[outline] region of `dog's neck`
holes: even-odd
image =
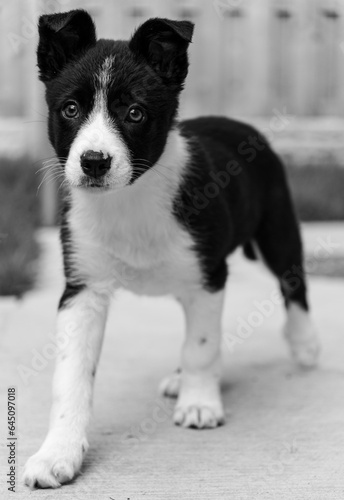
[[[117,191],[95,194],[81,189],[72,189],[71,194],[73,206],[82,210],[98,212],[99,220],[107,213],[115,214],[119,212],[130,219],[141,219],[146,215],[158,217],[167,209],[171,212],[171,206],[182,181],[185,168],[189,158],[189,154],[187,140],[180,133],[177,127],[169,132],[163,153],[157,162],[131,185]]]
[[[189,238],[186,238],[173,213],[173,205],[181,184],[189,157],[187,140],[181,136],[179,130],[175,129],[170,132],[164,151],[157,163],[145,173],[132,185],[108,194],[93,194],[86,191],[73,189],[71,193],[72,199],[71,209],[67,217],[73,234],[73,244],[79,248],[79,260],[89,246],[92,254],[96,246],[96,255],[108,255],[107,249],[111,249],[110,254],[132,268],[139,269],[148,269],[154,267],[169,254],[177,243],[183,239],[182,245],[190,245]],[[85,266],[94,259],[86,251]]]

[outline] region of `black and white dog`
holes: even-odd
[[[136,293],[152,295],[173,294],[182,305],[186,316],[186,339],[182,351],[181,369],[162,383],[163,395],[178,396],[173,422],[184,427],[211,428],[223,423],[224,415],[220,392],[220,361],[221,317],[227,273],[227,257],[240,245],[251,259],[259,252],[280,283],[287,310],[286,336],[295,359],[302,365],[314,366],[318,353],[318,343],[308,312],[300,236],[282,164],[261,135],[251,127],[222,117],[207,117],[177,122],[178,101],[188,70],[187,48],[192,39],[193,23],[154,18],[140,26],[129,41],[97,40],[94,23],[86,11],[76,10],[65,13],[42,16],[39,20],[38,66],[41,80],[45,83],[49,117],[49,137],[60,162],[68,192],[64,203],[61,229],[66,285],[59,306],[56,334],[67,338],[58,355],[53,386],[53,405],[49,432],[41,448],[26,464],[25,481],[28,486],[57,487],[73,478],[79,471],[88,446],[86,433],[91,411],[93,383],[101,348],[110,297],[116,288],[124,287]],[[253,146],[249,149],[240,147],[246,140]]]

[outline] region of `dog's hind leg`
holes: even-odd
[[[316,332],[309,316],[309,310],[303,262],[301,236],[287,187],[279,189],[273,197],[270,207],[256,235],[256,241],[263,258],[266,264],[279,280],[282,292],[285,299],[287,314],[287,320],[284,333],[294,359],[300,366],[311,367],[316,365],[319,352],[319,345]]]
[[[206,428],[215,427],[223,422],[224,414],[220,391],[220,376],[221,362],[220,358],[221,330],[221,321],[224,293],[223,289],[213,293],[201,289],[182,299],[186,317],[186,337],[182,351],[182,357],[179,394],[174,414],[174,422],[185,427]]]

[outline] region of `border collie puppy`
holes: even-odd
[[[56,334],[61,339],[53,385],[53,403],[49,432],[39,451],[27,461],[24,475],[26,484],[32,487],[57,487],[75,477],[79,470],[88,446],[86,432],[91,412],[93,384],[101,348],[109,303],[114,290],[121,286],[138,294],[156,295],[171,294],[182,304],[186,318],[186,337],[181,356],[181,369],[162,382],[162,394],[177,397],[173,421],[183,427],[214,428],[224,422],[224,412],[220,391],[220,358],[221,320],[228,269],[226,259],[240,245],[248,257],[255,258],[256,248],[279,281],[285,300],[287,315],[285,334],[293,356],[300,365],[314,366],[318,353],[317,337],[309,318],[300,236],[282,164],[263,137],[250,126],[222,117],[207,117],[177,122],[178,100],[188,71],[187,48],[192,39],[193,23],[154,18],[141,25],[129,41],[97,40],[94,23],[88,13],[82,10],[40,16],[39,23],[38,65],[41,79],[46,87],[46,98],[49,110],[49,137],[60,162],[68,192],[63,207],[61,234],[66,284],[59,305]],[[245,140],[253,144],[253,152],[239,147]]]

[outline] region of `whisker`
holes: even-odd
[[[170,167],[159,162],[154,163],[154,164],[148,160],[144,159],[136,159],[132,160],[133,165],[135,165],[137,161],[139,165],[141,161],[143,161],[147,162],[147,166],[149,163],[149,167],[153,168],[156,167],[160,167],[166,170],[167,171],[173,171],[173,168]]]
[[[51,173],[50,175],[46,175],[42,180],[39,186],[40,187],[45,183],[47,183],[52,180],[57,179],[63,176],[62,175],[61,173]]]
[[[156,162],[154,166],[158,166],[163,168],[167,170],[172,172],[173,171],[175,170],[172,167],[162,164],[158,162]]]
[[[37,189],[36,195],[38,195],[40,189],[44,183],[47,185],[53,181],[58,179],[62,177],[64,175],[63,172],[55,173],[57,172],[47,172],[44,176]]]
[[[148,164],[152,164],[152,162],[146,159],[142,158],[135,158],[131,161],[134,162],[138,161],[141,162],[147,162]]]
[[[132,161],[133,164],[136,164],[136,162],[140,163],[145,162],[151,167],[153,167],[158,166],[170,171],[174,171],[172,170],[174,169],[167,165],[165,165],[159,162],[154,163],[154,164],[150,161],[146,159],[142,158],[134,158]]]
[[[30,121],[24,121],[23,123],[27,124],[36,123],[46,123],[46,121],[44,120],[34,120]]]
[[[154,172],[160,175],[166,179],[168,180],[172,179],[169,176],[162,172],[157,169],[155,169],[155,165],[150,169],[153,173]]]
[[[51,184],[56,182],[57,181],[62,177],[60,176],[52,178],[48,179],[45,183],[45,186],[47,186]]]
[[[146,165],[141,164],[143,163],[135,163],[137,164],[132,166],[135,168],[142,168],[148,171],[149,169],[150,168]]]
[[[57,164],[60,165],[64,165],[66,163],[63,159],[63,161],[54,160],[50,160],[42,163],[43,167],[45,166]]]
[[[134,172],[138,173],[142,174],[146,172],[151,172],[158,176],[158,177],[160,176],[168,179],[168,177],[153,168],[147,169],[147,167],[143,166],[134,166]],[[135,177],[138,178],[138,177],[139,176]]]
[[[64,160],[68,160],[68,158],[66,157],[48,156],[50,157],[41,158],[32,163],[35,165],[37,163],[44,163],[46,161],[53,160],[60,161]]]
[[[43,169],[48,167],[51,165],[64,165],[66,164],[66,160],[62,159],[54,158],[50,158],[52,159],[49,159],[42,161],[42,165],[44,165],[40,168]]]
[[[63,180],[60,185],[57,191],[58,193],[64,185],[67,184],[67,179],[63,179]]]
[[[64,163],[68,160],[64,158],[49,158],[51,159],[47,159],[41,162],[44,164],[52,162]]]
[[[35,174],[38,174],[44,170],[52,169],[50,170],[53,171],[62,169],[62,168],[60,164],[52,164],[50,165],[49,165],[42,167],[35,172]]]

